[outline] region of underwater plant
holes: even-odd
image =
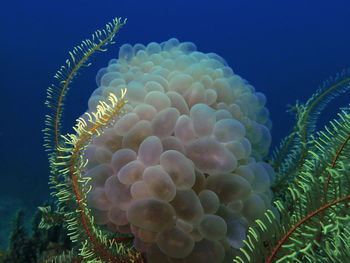
[[[298,104],[291,109],[297,112],[297,125],[268,163],[263,161],[271,143],[269,114],[265,106],[266,98],[231,70],[223,59],[214,53],[206,54],[196,51],[195,44],[174,39],[158,44],[153,42],[146,46],[125,44],[120,49],[118,60],[112,59],[107,67],[97,73],[98,86],[89,99],[89,110],[78,119],[73,134],[62,135],[63,104],[72,79],[95,51],[101,51],[114,40],[115,35],[126,20],[116,19],[103,30],[94,33],[91,40],[87,40],[72,51],[66,65],[55,75],[59,85],[50,87],[46,104],[52,112],[46,118],[45,140],[51,167],[50,184],[58,201],[55,213],[44,213],[42,226],[49,227],[59,218],[65,223],[71,239],[79,248],[79,262],[192,262],[279,262],[283,260],[299,262],[345,258],[348,254],[349,229],[345,226],[348,222],[349,180],[349,116],[348,109],[341,112],[340,119],[331,123],[333,129],[315,135],[315,122],[323,107],[333,98],[349,89],[349,72],[344,72],[331,82],[327,82],[305,105]],[[270,205],[274,194],[279,200]]]

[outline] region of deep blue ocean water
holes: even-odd
[[[35,208],[48,198],[48,178],[49,172],[47,158],[43,145],[44,116],[47,111],[44,104],[47,87],[52,83],[54,74],[65,61],[70,50],[84,39],[89,38],[96,29],[103,29],[106,23],[115,17],[128,18],[126,26],[121,29],[116,38],[116,44],[108,47],[108,52],[99,53],[92,58],[92,66],[83,70],[71,87],[67,102],[64,122],[66,132],[70,131],[75,119],[86,110],[88,97],[96,87],[95,78],[96,72],[107,64],[110,59],[117,56],[119,46],[125,43],[137,43],[162,42],[174,36],[181,41],[193,41],[201,52],[214,52],[225,58],[235,73],[248,80],[257,90],[265,93],[268,99],[268,106],[273,124],[273,145],[278,145],[279,140],[288,133],[293,124],[294,118],[285,112],[287,104],[294,104],[297,99],[305,102],[325,79],[350,66],[350,1],[301,0],[287,1],[250,1],[240,0],[192,1],[188,0],[168,1],[153,0],[149,1],[94,1],[84,0],[66,1],[16,1],[2,0],[0,10],[0,174],[1,178],[0,189],[0,235],[9,232],[3,231],[8,225],[9,215],[18,207]],[[327,120],[334,118],[338,108],[348,104],[350,100],[348,94],[331,103],[322,116],[319,126],[323,126]],[[4,243],[4,237],[0,236],[0,248]]]

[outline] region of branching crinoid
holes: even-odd
[[[328,127],[323,131],[312,134],[315,127],[316,118],[327,103],[336,95],[349,90],[350,81],[349,71],[345,71],[333,81],[326,84],[304,105],[299,105],[295,107],[298,111],[298,122],[293,132],[283,141],[280,153],[282,156],[275,158],[279,163],[277,170],[277,184],[292,174],[293,178],[288,178],[288,185],[286,193],[279,192],[279,198],[287,200],[284,204],[279,200],[274,203],[280,212],[280,218],[276,218],[272,212],[268,210],[263,218],[256,221],[256,226],[249,229],[245,242],[246,246],[240,250],[241,254],[235,258],[233,262],[263,262],[267,263],[276,262],[348,262],[350,255],[350,219],[349,215],[350,187],[350,106],[338,113],[338,119],[331,121]]]
[[[282,140],[279,147],[274,152],[270,162],[277,174],[276,182],[273,189],[275,193],[278,192],[278,189],[283,189],[282,185],[287,183],[288,181],[299,173],[305,161],[310,156],[308,151],[313,145],[312,135],[315,131],[317,119],[328,103],[340,95],[350,90],[350,69],[346,69],[337,75],[326,80],[305,104],[297,102],[295,106],[291,107],[288,111],[291,112],[295,112],[296,122],[292,132]]]
[[[98,51],[105,51],[105,47],[112,43],[117,31],[125,24],[126,20],[114,19],[111,23],[107,24],[106,29],[96,31],[90,39],[84,41],[70,52],[70,57],[56,74],[58,84],[49,87],[46,104],[51,111],[46,117],[46,128],[44,129],[46,150],[48,151],[51,170],[50,183],[53,190],[52,194],[58,198],[57,210],[54,215],[63,218],[69,232],[71,239],[81,245],[79,254],[83,262],[143,262],[142,256],[132,248],[131,237],[117,233],[117,234],[106,233],[101,229],[97,229],[94,224],[94,219],[87,205],[86,197],[90,189],[88,184],[89,178],[81,176],[86,163],[83,159],[82,153],[86,145],[90,142],[91,136],[98,136],[114,117],[120,114],[123,106],[126,102],[124,89],[119,99],[112,93],[109,98],[110,103],[102,102],[98,105],[96,112],[85,114],[84,118],[79,118],[74,129],[75,133],[62,136],[61,131],[61,122],[65,97],[72,81],[81,67],[90,65],[88,61],[92,54]]]

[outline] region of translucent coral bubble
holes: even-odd
[[[247,239],[246,238],[245,229],[239,221],[240,220],[230,220],[227,224],[227,237],[232,247],[238,249],[244,246],[243,240]]]
[[[217,61],[221,64],[220,67],[223,66],[227,66],[227,63],[224,58],[215,53],[211,52],[206,55],[211,59],[213,59]]]
[[[176,92],[170,91],[165,94],[169,97],[169,98],[171,102],[171,106],[179,110],[180,114],[189,114],[189,109],[187,104],[183,97],[178,93]]]
[[[121,78],[121,74],[118,72],[108,72],[102,76],[101,81],[101,86],[104,87],[108,87],[112,81],[116,79],[120,79]]]
[[[163,151],[162,143],[161,142],[159,138],[155,136],[149,136],[141,143],[138,152],[138,156],[141,162],[142,161],[146,166],[150,166],[158,164],[160,156]]]
[[[155,242],[157,234],[156,232],[153,232],[145,230],[141,228],[139,228],[138,233],[138,237],[141,241],[151,243]]]
[[[205,213],[208,214],[214,214],[218,209],[220,204],[219,199],[216,193],[208,189],[205,189],[198,194],[199,198]]]
[[[129,223],[126,216],[126,212],[121,210],[117,207],[112,207],[108,212],[108,216],[109,220],[115,224],[120,226],[125,225],[126,225]]]
[[[252,221],[253,221],[256,219],[261,218],[266,210],[265,204],[264,202],[259,195],[255,194],[253,194],[244,202],[243,215]]]
[[[227,208],[228,208],[233,211],[239,213],[240,213],[243,207],[243,203],[242,200],[234,200],[230,202],[229,202],[227,206]]]
[[[107,211],[111,208],[112,204],[108,200],[105,193],[105,189],[102,187],[97,187],[88,193],[88,203],[90,207],[103,211]]]
[[[245,158],[246,156],[246,152],[244,146],[238,141],[231,141],[225,144],[226,149],[227,149],[232,153],[233,153],[237,160],[240,160]]]
[[[198,227],[199,226],[194,226],[192,232],[191,230],[190,234],[195,241],[197,242],[202,240],[203,238],[202,234],[199,232]]]
[[[186,54],[188,54],[197,50],[197,48],[195,44],[191,42],[182,42],[181,44],[180,42],[179,49]]]
[[[168,262],[168,258],[159,248],[156,244],[152,244],[147,250],[146,254],[147,262],[153,263],[152,262],[156,263],[161,262],[167,263]]]
[[[157,109],[157,111],[170,107],[171,103],[169,97],[165,94],[163,92],[157,91],[150,91],[146,96],[144,102],[151,105]]]
[[[195,182],[195,175],[193,163],[181,153],[177,151],[172,150],[168,150],[161,154],[160,159],[160,164],[163,168],[170,176],[175,184],[177,188],[182,190],[191,188]]]
[[[262,123],[260,124],[264,124],[268,121],[269,117],[269,113],[268,109],[264,107],[265,108],[260,109],[258,113],[257,114],[257,122]]]
[[[230,104],[233,102],[235,97],[234,96],[233,89],[230,85],[226,79],[220,78],[221,79],[216,79],[213,84],[213,89],[215,89],[218,97],[217,100],[223,102]]]
[[[235,199],[244,199],[250,195],[252,189],[251,186],[247,180],[240,176],[236,174],[220,174],[216,175],[210,175],[207,179],[206,184],[207,188],[215,192],[219,197],[219,198],[222,203],[227,203]]]
[[[194,105],[200,103],[206,103],[206,91],[203,85],[199,82],[196,82],[191,85],[191,86],[184,94],[184,99],[185,97],[186,101],[190,108]]]
[[[86,166],[87,169],[91,169],[98,165],[100,165],[100,163],[98,163],[95,157],[95,152],[98,146],[93,144],[90,144],[83,152],[83,156],[85,160],[87,159],[89,160]]]
[[[232,119],[232,115],[228,110],[222,109],[220,109],[215,112],[216,117],[216,121],[218,121],[224,119]]]
[[[154,68],[161,64],[163,62],[163,58],[160,54],[156,53],[158,54],[152,54],[150,57],[151,60],[154,64],[155,65],[157,66],[153,67],[152,72],[154,72]]]
[[[192,64],[195,63],[195,59],[190,56],[186,55],[180,55],[175,58],[175,68],[180,71],[182,71]]]
[[[110,162],[112,157],[112,153],[109,150],[104,147],[97,147],[95,151],[95,158],[98,163],[108,163]]]
[[[105,101],[105,98],[103,96],[95,95],[93,96],[91,96],[88,101],[88,107],[91,112],[95,112],[96,110],[97,104],[98,106],[100,101]]]
[[[132,200],[132,198],[130,192],[130,186],[125,185],[121,183],[116,175],[115,175],[108,178],[105,183],[105,190],[107,199],[121,210],[126,211],[128,207]]]
[[[111,166],[107,164],[102,164],[88,170],[88,172],[86,176],[91,178],[91,181],[89,181],[89,185],[90,183],[93,187],[97,187],[100,186],[100,187],[104,186],[106,179],[112,175],[113,174],[113,170]]]
[[[217,122],[216,123],[214,129],[214,134],[218,141],[223,142],[227,142],[235,140],[239,140],[245,136],[245,129],[244,125],[240,122],[234,119],[222,119]]]
[[[120,47],[119,54],[119,59],[123,59],[127,61],[130,61],[133,56],[133,47],[129,44],[124,44]]]
[[[175,226],[174,228],[160,232],[157,236],[156,242],[161,251],[170,257],[179,259],[184,258],[190,254],[194,247],[195,242],[190,235],[182,230]]]
[[[246,138],[242,138],[240,141],[240,143],[241,143],[245,150],[245,157],[246,159],[249,155],[250,156],[252,148],[250,141]]]
[[[179,111],[175,108],[171,107],[162,110],[157,113],[153,119],[151,123],[153,132],[153,134],[158,136],[161,137],[165,137],[170,135],[173,133],[175,126],[177,120],[180,115]]]
[[[199,231],[203,236],[205,238],[211,240],[221,240],[225,238],[227,230],[227,226],[225,220],[220,217],[216,215],[205,215],[199,225]]]
[[[96,82],[97,86],[101,86],[101,78],[104,77],[102,76],[108,72],[108,71],[106,67],[102,67],[104,68],[99,69],[96,75]]]
[[[270,179],[269,175],[263,165],[262,165],[260,161],[259,163],[254,163],[249,165],[249,166],[252,170],[254,173],[254,177],[255,179],[252,185],[253,188],[256,193],[263,193],[267,191],[270,185]]]
[[[215,99],[214,98],[213,102],[216,101],[217,96],[216,91],[212,89],[213,81],[213,80],[210,76],[206,74],[201,77],[200,81],[204,86],[207,90],[207,91],[212,90],[209,92],[213,94],[211,95],[214,95]]]
[[[184,72],[192,76],[193,80],[195,81],[199,81],[204,74],[208,73],[208,67],[207,69],[204,65],[203,67],[202,61],[201,63],[197,63],[193,64],[184,70]],[[209,70],[210,72],[210,69]]]
[[[186,115],[181,115],[177,120],[174,131],[175,136],[179,139],[184,143],[194,140],[196,135],[195,134],[193,124],[190,118]]]
[[[270,183],[272,184],[275,180],[275,176],[276,178],[275,172],[271,165],[265,162],[260,162],[260,164],[264,167],[270,178]]]
[[[139,118],[137,114],[135,113],[128,113],[126,114],[118,120],[117,121],[114,126],[115,131],[117,135],[123,136],[130,131],[130,130],[139,120]]]
[[[248,127],[247,132],[247,137],[252,144],[256,144],[260,141],[262,136],[262,132],[260,124],[259,124],[253,120],[251,120],[250,123],[250,127]]]
[[[111,165],[115,173],[116,173],[125,165],[130,162],[135,160],[137,156],[136,157],[136,153],[132,150],[128,149],[121,149],[119,150],[113,154],[111,162]]]
[[[268,153],[269,147],[271,143],[271,136],[270,132],[266,126],[262,125],[260,127],[261,133],[261,137],[258,143],[253,146],[255,147],[254,149],[264,156]]]
[[[189,233],[189,232],[193,231],[193,225],[188,223],[185,221],[181,219],[178,219],[176,223],[176,226],[182,230]]]
[[[158,165],[159,166],[153,166],[146,168],[143,174],[143,179],[153,197],[154,197],[161,200],[170,201],[175,197],[176,191],[176,187],[171,178],[162,168],[162,167]]]
[[[185,149],[183,144],[177,137],[171,136],[169,136],[162,139],[163,150],[165,151],[170,150],[174,150],[180,152],[184,154],[185,153]]]
[[[120,182],[126,185],[130,185],[137,181],[142,180],[142,175],[145,168],[146,168],[145,165],[138,160],[134,160],[136,161],[132,161],[122,167],[119,171],[117,175]]]
[[[179,74],[178,74],[170,79],[169,86],[170,90],[178,92],[180,94],[184,94],[184,92],[190,88],[193,82],[193,80],[191,76],[187,74],[181,74],[183,73]]]
[[[127,217],[130,222],[135,225],[146,230],[153,232],[159,232],[167,229],[171,229],[176,223],[176,215],[174,210],[172,206],[167,202],[151,198],[135,200],[130,206],[127,211]]]
[[[143,180],[142,181],[138,181],[132,184],[131,188],[130,189],[131,195],[134,200],[142,199],[144,198],[148,198],[152,197],[151,193],[150,193],[146,184]]]
[[[178,190],[175,197],[170,203],[174,208],[178,217],[192,224],[198,224],[201,220],[204,214],[204,212],[199,199],[195,192],[191,189],[187,189],[189,190]]]
[[[144,51],[146,50],[138,50],[136,56],[139,61],[142,62],[146,61],[148,58],[148,54]]]
[[[154,81],[160,84],[164,89],[166,92],[168,89],[168,83],[167,79],[160,75],[152,74],[148,74],[150,75],[144,76],[144,81]],[[162,68],[163,70],[167,71],[166,69]],[[155,66],[154,68],[156,68]]]
[[[154,66],[154,63],[150,61],[147,61],[143,62],[141,65],[140,63],[140,68],[143,73],[150,73]]]
[[[138,51],[143,50],[147,49],[146,48],[143,44],[138,43],[134,45],[133,48],[133,52],[136,56],[138,52]]]
[[[145,86],[145,90],[148,92],[153,91],[157,91],[164,92],[164,88],[157,82],[153,81],[148,81]]]
[[[117,134],[115,129],[113,128],[108,128],[106,129],[105,129],[102,136],[95,137],[93,140],[93,143],[100,146],[103,146],[111,152],[114,152],[122,147],[121,146],[122,137]]]
[[[168,51],[172,51],[170,50],[176,47],[180,44],[179,40],[175,38],[172,38],[170,39],[164,43],[164,45],[163,50]]]
[[[236,104],[231,104],[229,107],[229,111],[230,111],[234,119],[241,120],[242,120],[243,116],[243,114],[240,107]]]
[[[195,246],[191,254],[186,258],[187,262],[191,262],[210,263],[222,263],[224,259],[225,255],[225,251],[222,245],[217,241],[213,241],[205,239],[203,239],[200,241],[195,243]]]
[[[223,173],[233,171],[237,165],[237,161],[233,154],[230,152],[222,145],[214,139],[210,137],[204,137],[196,140],[188,144],[186,151],[187,156],[194,162],[197,168],[203,172],[211,174],[216,173]]]
[[[131,80],[127,85],[127,98],[130,103],[137,102],[143,102],[144,99],[147,93],[142,83],[138,82],[139,81]]]
[[[141,120],[124,136],[122,142],[122,146],[125,148],[129,148],[135,151],[138,151],[139,146],[142,141],[146,138],[152,134],[152,128],[150,122],[145,120]]]
[[[146,50],[146,52],[150,55],[157,53],[159,53],[161,50],[161,48],[159,44],[155,42],[151,42],[147,45]]]
[[[216,121],[215,112],[212,108],[205,104],[196,104],[191,108],[190,113],[190,119],[192,120],[194,129],[196,134],[201,137],[205,136],[209,136],[212,134],[214,126]]]
[[[138,115],[139,119],[144,120],[146,120],[151,121],[157,112],[157,111],[153,106],[146,104],[140,104],[136,106],[133,111]]]

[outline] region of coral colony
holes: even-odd
[[[43,225],[49,228],[54,220],[61,217],[79,251],[75,260],[86,262],[210,263],[233,262],[279,262],[292,259],[296,262],[313,262],[337,258],[349,258],[349,229],[345,226],[349,219],[346,214],[350,197],[348,182],[349,150],[350,116],[344,109],[339,118],[326,133],[315,134],[315,121],[326,104],[334,97],[349,90],[350,79],[348,70],[326,82],[305,105],[299,104],[292,108],[297,114],[297,124],[268,163],[264,159],[269,152],[271,123],[264,94],[255,90],[250,84],[232,71],[223,58],[214,53],[201,53],[192,42],[181,42],[174,38],[161,43],[122,45],[117,59],[110,60],[108,66],[99,70],[96,77],[97,87],[88,101],[88,110],[79,118],[72,134],[62,135],[61,121],[64,100],[72,79],[95,51],[103,51],[106,45],[112,43],[116,33],[126,22],[116,19],[103,30],[94,33],[91,40],[86,40],[70,53],[71,57],[55,76],[59,83],[49,88],[47,104],[52,113],[46,117],[45,139],[51,165],[50,183],[58,199],[57,208],[53,215],[48,208],[43,208]],[[282,201],[290,210],[284,209]]]

